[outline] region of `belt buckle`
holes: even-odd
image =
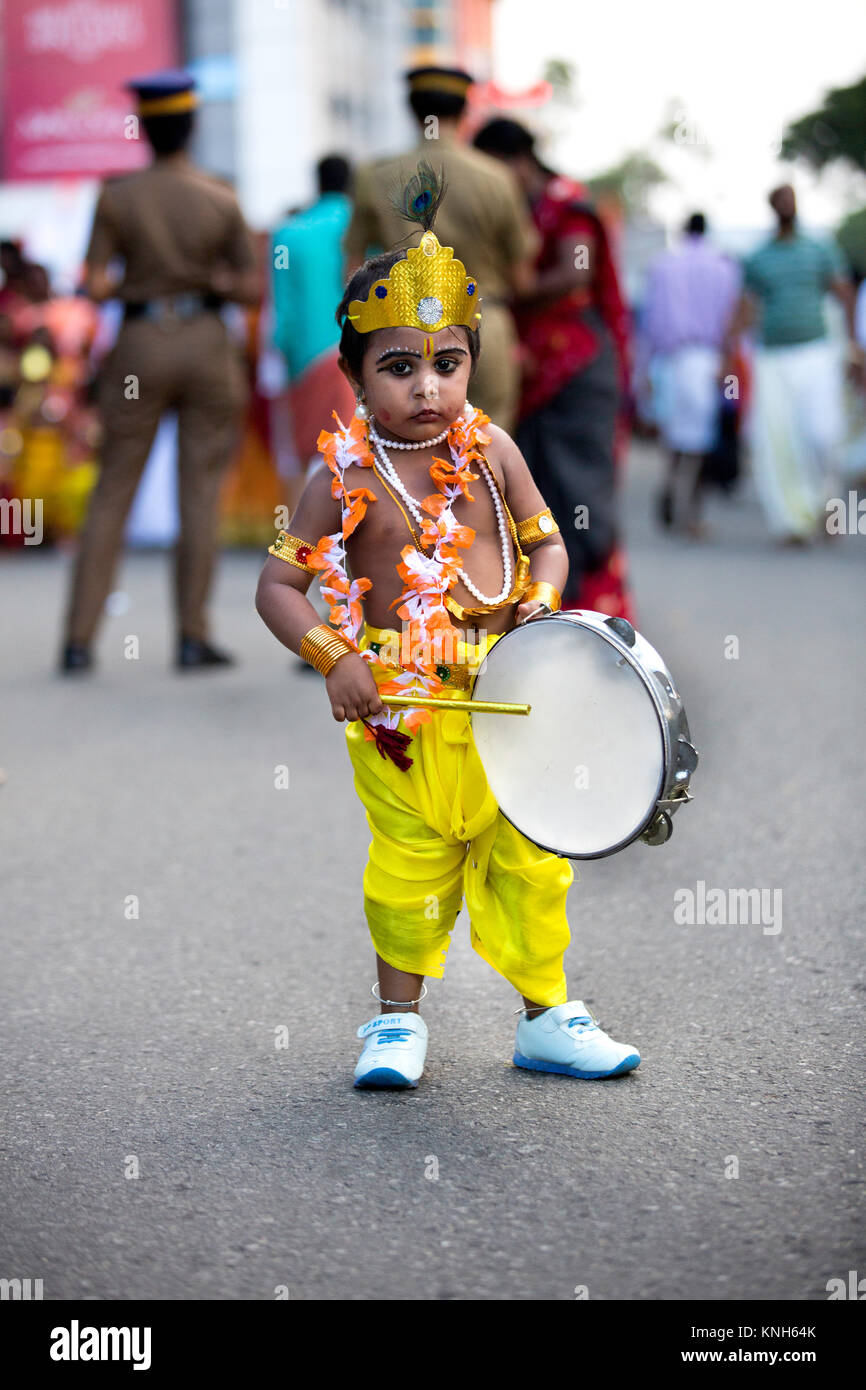
[[[470,643],[464,638],[460,638],[452,661],[443,661],[436,670],[446,687],[470,696],[478,673],[483,660],[484,654],[477,643]],[[447,671],[447,676],[442,675],[442,671]]]
[[[182,293],[177,295],[161,297],[151,303],[154,319],[165,331],[174,331],[184,322],[193,316],[195,312],[195,296],[188,294]]]
[[[187,320],[192,318],[202,311],[203,307],[202,297],[194,292],[183,292],[175,297],[173,302],[180,319]]]
[[[170,299],[161,297],[148,302],[145,311],[145,316],[162,329],[168,331],[176,327],[179,321],[176,311]]]
[[[161,301],[160,323],[163,328],[170,331],[176,329],[179,325],[181,321],[181,316],[174,300],[170,299],[166,299]]]
[[[436,667],[436,674],[447,688],[459,691],[467,691],[471,689],[473,673],[468,663],[447,663],[443,662]]]

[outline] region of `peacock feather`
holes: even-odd
[[[408,181],[389,195],[391,204],[401,217],[422,227],[424,231],[431,230],[438,210],[446,190],[446,183],[442,169],[437,173],[425,158],[418,163],[416,171]]]

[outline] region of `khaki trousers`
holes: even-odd
[[[89,647],[95,637],[117,568],[125,524],[162,415],[174,409],[178,417],[178,482],[180,533],[175,553],[174,592],[178,633],[200,640],[207,640],[206,605],[213,575],[222,480],[239,442],[240,426],[248,392],[240,356],[218,314],[204,313],[169,330],[142,318],[125,323],[101,370],[98,391],[104,430],[100,475],[92,494],[76,560],[66,618],[65,641]]]

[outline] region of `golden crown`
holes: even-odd
[[[408,249],[406,258],[395,263],[388,277],[374,282],[366,301],[354,300],[349,304],[347,316],[359,334],[390,327],[412,327],[428,333],[434,333],[445,327],[460,324],[475,330],[481,317],[477,283],[454,256],[452,248],[442,246],[433,232],[428,230],[423,235],[418,247]]]

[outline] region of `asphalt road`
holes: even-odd
[[[272,1299],[282,1285],[293,1299],[572,1300],[583,1286],[591,1299],[826,1299],[827,1280],[866,1270],[863,1230],[864,746],[863,537],[851,536],[802,554],[773,550],[749,494],[711,507],[714,538],[704,546],[657,535],[649,514],[656,455],[636,446],[625,497],[640,629],[661,650],[682,691],[702,762],[671,842],[583,865],[570,894],[569,997],[585,999],[614,1036],[641,1048],[641,1069],[620,1080],[586,1082],[519,1071],[510,1066],[516,997],[470,950],[465,912],[457,922],[446,981],[432,982],[425,1012],[431,1035],[426,1076],[415,1093],[358,1093],[351,1086],[358,1024],[371,1015],[372,958],[359,889],[369,836],[342,739],[316,676],[279,648],[252,608],[261,555],[226,555],[219,574],[215,636],[243,658],[232,672],[182,676],[171,671],[170,570],[161,554],[130,556],[118,580],[130,607],[105,620],[94,678],[66,682],[53,672],[69,557],[35,551],[2,561],[3,964],[0,1006],[2,1277],[42,1278],[45,1299]],[[780,890],[775,924],[681,925],[675,919],[675,893],[697,886]],[[139,637],[139,659],[124,658],[125,636]],[[288,790],[274,787],[279,765],[289,768]]]

